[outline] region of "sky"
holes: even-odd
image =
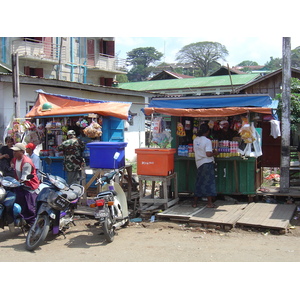
[[[193,43],[207,41],[220,43],[225,46],[229,53],[225,61],[218,61],[223,65],[229,64],[230,68],[245,60],[249,60],[257,62],[259,65],[263,65],[270,60],[270,57],[276,58],[278,57],[282,57],[282,42],[283,38],[279,36],[244,37],[218,36],[206,34],[202,36],[184,37],[128,37],[124,36],[119,37],[115,37],[115,52],[118,57],[126,59],[128,52],[135,48],[142,47],[153,47],[158,51],[164,54],[162,62],[172,63],[176,62],[175,58],[180,49],[186,45]],[[291,49],[293,49],[300,45],[300,36],[291,36]]]
[[[1,22],[6,25],[1,28],[2,36],[52,36],[115,37],[116,45],[116,56],[126,59],[128,51],[138,47],[154,47],[165,55],[163,61],[171,63],[175,61],[176,53],[184,46],[194,42],[209,41],[218,42],[225,46],[229,53],[225,62],[219,61],[225,65],[234,66],[245,60],[252,60],[262,65],[269,61],[271,56],[275,58],[282,56],[282,36],[291,37],[291,49],[300,46],[298,15],[294,0],[286,0],[282,2],[271,0],[253,0],[249,1],[231,0],[217,0],[213,1],[195,0],[188,0],[176,3],[169,1],[153,0],[149,2],[142,2],[135,0],[115,0],[112,6],[108,5],[104,8],[101,1],[85,0],[80,6],[65,4],[58,0],[52,0],[52,5],[47,7],[47,16],[41,15],[40,0],[30,0],[31,5],[23,1],[17,1],[19,9],[15,9],[16,3],[7,1],[3,4],[5,11],[13,11],[13,20],[11,13],[3,14]],[[38,16],[38,21],[32,22],[24,22],[24,15]],[[81,11],[81,7],[86,9]]]

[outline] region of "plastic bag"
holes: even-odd
[[[102,132],[101,128],[102,128],[97,122],[93,121],[92,122],[88,127],[86,127],[83,131],[83,132],[87,137],[92,138],[96,138],[102,136]]]
[[[187,135],[186,134],[186,133],[183,126],[181,122],[178,122],[177,125],[177,135],[182,137]]]
[[[255,128],[253,131],[254,125],[253,127],[248,124],[244,124],[239,131],[239,133],[241,137],[245,143],[253,143],[255,140],[256,139],[255,134]]]
[[[161,133],[153,133],[152,139],[152,143],[156,144],[157,145],[161,148],[166,148],[172,140],[171,133],[169,131],[165,131]]]

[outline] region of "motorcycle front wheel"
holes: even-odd
[[[38,215],[36,220],[35,222],[30,229],[27,235],[26,240],[26,249],[30,251],[32,251],[38,247],[46,238],[48,234],[50,226],[50,223],[49,216],[44,214],[42,215]]]
[[[110,212],[106,218],[105,222],[103,222],[102,227],[103,232],[106,240],[109,244],[110,243],[114,240],[115,231],[114,230],[113,224],[113,220],[111,215]]]

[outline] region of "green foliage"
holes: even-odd
[[[163,55],[163,53],[159,52],[153,47],[139,47],[141,48],[136,48],[127,53],[127,62],[131,65],[135,67],[138,66],[142,66],[145,68],[149,67],[152,64],[160,60]]]
[[[297,129],[297,124],[300,123],[300,80],[296,78],[292,78],[291,81],[291,102],[290,100],[291,108],[291,113],[290,117],[291,123],[291,131],[295,131],[299,129]],[[277,110],[279,118],[281,119],[282,115],[282,94],[277,94],[275,98],[275,99],[279,100],[278,110]]]
[[[300,68],[300,46],[299,46],[292,50],[291,51],[291,67],[298,68]],[[270,57],[270,61],[268,61],[265,65],[265,69],[270,70],[276,70],[281,68],[282,66],[282,58],[276,58]]]
[[[297,47],[293,50],[291,50],[291,66],[296,68],[300,68],[300,46]]]
[[[147,80],[147,79],[153,71],[154,69],[154,67],[145,67],[141,65],[136,65],[138,66],[135,66],[129,71],[127,75],[130,82],[143,81]]]
[[[142,81],[146,80],[153,71],[154,70],[154,66],[150,66],[160,60],[163,55],[163,53],[159,52],[153,47],[139,47],[141,48],[136,48],[127,53],[127,60],[128,64],[132,66],[131,70],[127,74],[129,81]]]
[[[282,66],[282,59],[280,58],[276,58],[270,57],[270,61],[268,61],[265,65],[265,69],[268,70],[276,70],[281,68]]]
[[[245,60],[243,61],[236,66],[258,66],[258,63],[253,61],[247,60]]]
[[[125,74],[117,74],[116,77],[116,81],[120,83],[125,83],[129,81],[128,78],[129,77]]]
[[[219,59],[225,60],[225,57],[229,54],[225,46],[217,42],[209,42],[205,41],[207,42],[202,42],[192,43],[183,47],[177,54],[176,59],[177,60],[182,63],[188,63],[192,64],[197,67],[203,72],[203,76],[207,76],[210,72],[214,71],[214,67]]]

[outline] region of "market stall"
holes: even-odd
[[[43,170],[65,178],[65,174],[63,168],[63,154],[57,150],[57,146],[61,144],[66,138],[67,131],[71,129],[75,130],[77,137],[81,139],[86,144],[92,142],[124,142],[124,120],[128,120],[129,109],[132,103],[126,102],[118,102],[87,99],[64,95],[46,93],[38,89],[38,96],[35,105],[26,116],[26,119],[31,119],[32,130],[25,135],[25,142],[33,142],[40,145],[40,157],[43,163]],[[89,154],[89,149],[87,146],[83,154],[87,165],[90,165]]]
[[[250,196],[256,194],[256,189],[262,184],[262,172],[261,157],[269,154],[261,152],[262,136],[261,124],[275,118],[274,111],[277,108],[278,102],[273,100],[267,95],[227,95],[229,96],[166,98],[153,98],[148,107],[144,109],[144,114],[149,115],[163,117],[164,116],[171,116],[171,148],[176,149],[176,153],[174,156],[174,169],[178,176],[178,192],[183,193],[193,193],[195,188],[196,168],[193,150],[193,140],[202,122],[207,122],[211,129],[214,148],[218,149],[219,155],[215,158],[216,164],[216,174],[217,192],[220,194],[244,194]],[[228,123],[229,129],[236,134],[230,135],[226,134],[224,138],[220,135],[221,130],[225,123]]]

